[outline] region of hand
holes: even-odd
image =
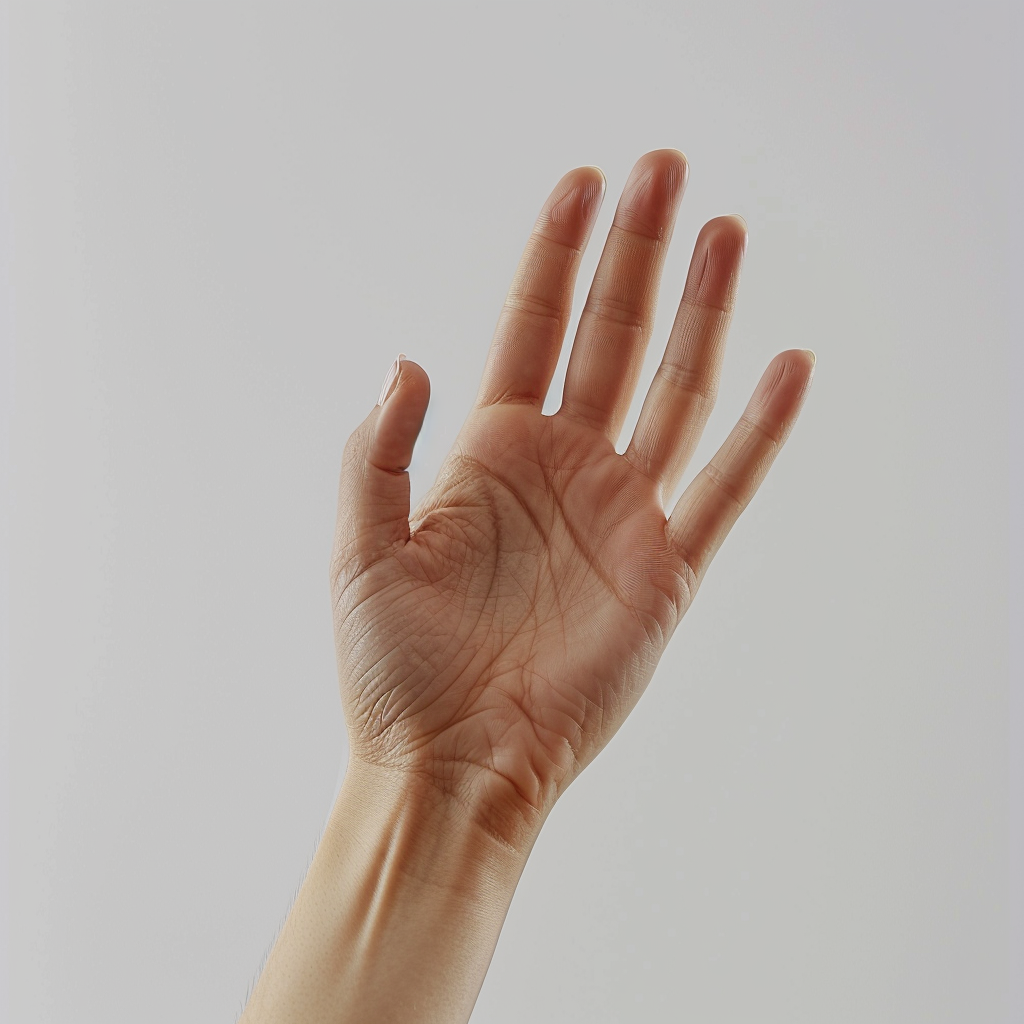
[[[559,795],[606,744],[637,702],[722,541],[757,489],[793,426],[813,372],[814,356],[807,350],[784,351],[771,361],[736,428],[666,516],[662,498],[673,491],[695,449],[715,400],[746,235],[740,218],[715,218],[700,231],[675,323],[628,448],[621,456],[614,449],[633,396],[652,328],[661,271],[688,171],[684,156],[673,149],[642,156],[624,189],[572,346],[561,406],[552,416],[541,413],[570,316],[575,278],[605,190],[598,168],[580,167],[563,176],[539,215],[501,313],[477,398],[432,488],[410,518],[408,467],[428,402],[430,382],[421,366],[404,359],[392,392],[359,426],[346,444],[331,573],[338,664],[352,758],[430,783],[506,843],[534,834]]]

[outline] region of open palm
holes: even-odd
[[[569,319],[576,273],[605,189],[602,172],[589,166],[565,174],[541,211],[501,315],[476,401],[434,484],[410,518],[408,466],[429,398],[429,382],[419,365],[402,359],[389,396],[368,415],[346,445],[331,574],[339,671],[353,757],[426,778],[464,802],[502,835],[548,811],[561,792],[610,739],[641,695],[718,547],[762,480],[794,423],[813,370],[813,354],[801,349],[780,353],[769,366],[734,431],[666,517],[662,498],[676,486],[698,442],[714,401],[746,236],[743,222],[732,216],[709,221],[699,236],[675,324],[629,445],[621,456],[614,450],[649,343],[660,275],[688,168],[681,152],[661,149],[640,158],[624,191],[572,347],[561,407],[552,416],[541,413]]]

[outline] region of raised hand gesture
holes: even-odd
[[[348,767],[315,858],[239,1024],[384,1022],[461,1024],[469,1018],[524,865],[554,801],[615,733],[640,696],[726,534],[751,499],[793,426],[812,374],[814,354],[794,349],[774,357],[731,435],[666,515],[664,496],[673,492],[700,438],[714,402],[745,241],[745,224],[732,216],[711,220],[699,234],[677,317],[632,437],[621,456],[615,449],[650,339],[659,279],[688,169],[681,152],[661,149],[640,158],[623,192],[571,349],[561,406],[552,416],[542,412],[569,319],[577,270],[603,195],[605,178],[596,167],[580,167],[564,176],[542,208],[500,316],[475,402],[429,492],[411,511],[408,467],[429,399],[429,379],[419,364],[398,358],[377,403],[346,443],[330,572],[338,668],[350,743]]]
[[[740,218],[722,216],[707,223],[698,237],[678,312],[635,430],[623,455],[615,451],[651,336],[661,272],[687,175],[687,161],[677,150],[658,150],[639,159],[623,192],[572,345],[561,405],[553,415],[541,412],[569,321],[578,267],[603,197],[605,178],[596,167],[577,168],[562,177],[540,212],[499,318],[478,394],[433,487],[412,511],[408,467],[428,402],[429,382],[423,367],[400,357],[376,405],[346,444],[331,573],[338,664],[353,761],[436,790],[497,838],[512,845],[529,841],[559,795],[605,745],[635,705],[725,536],[753,496],[794,424],[814,367],[810,350],[786,350],[772,360],[732,433],[667,514],[663,498],[673,492],[697,445],[715,400],[747,232]]]

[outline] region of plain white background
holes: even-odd
[[[1008,652],[1011,515],[1007,469],[1020,424],[1011,418],[1011,287],[1018,289],[1020,22],[1008,4],[639,3],[447,4],[24,2],[5,7],[2,222],[7,521],[4,721],[8,729],[5,1021],[39,1023],[234,1021],[306,870],[345,758],[326,576],[341,450],[401,349],[431,374],[432,401],[411,469],[414,501],[426,490],[472,401],[505,290],[541,202],[565,169],[595,162],[608,174],[609,192],[580,276],[577,314],[630,165],[645,150],[671,145],[687,152],[691,174],[663,279],[658,322],[622,451],[672,322],[698,226],[719,213],[742,213],[751,236],[718,405],[682,488],[722,441],[772,354],[790,346],[817,350],[816,377],[796,432],[722,550],[635,714],[554,811],[522,879],[474,1015],[482,1024],[659,1021],[913,1024],[1021,1021],[1022,706]],[[572,327],[546,409],[557,407]]]

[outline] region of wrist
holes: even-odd
[[[460,786],[446,786],[433,777],[402,769],[386,768],[351,755],[340,789],[328,820],[324,841],[347,843],[358,836],[361,843],[376,843],[385,835],[395,848],[392,867],[425,882],[444,885],[448,881],[441,865],[466,861],[499,880],[510,878],[514,888],[541,828],[544,815],[508,796],[488,779],[460,780]],[[459,878],[466,878],[466,871],[458,871]]]

